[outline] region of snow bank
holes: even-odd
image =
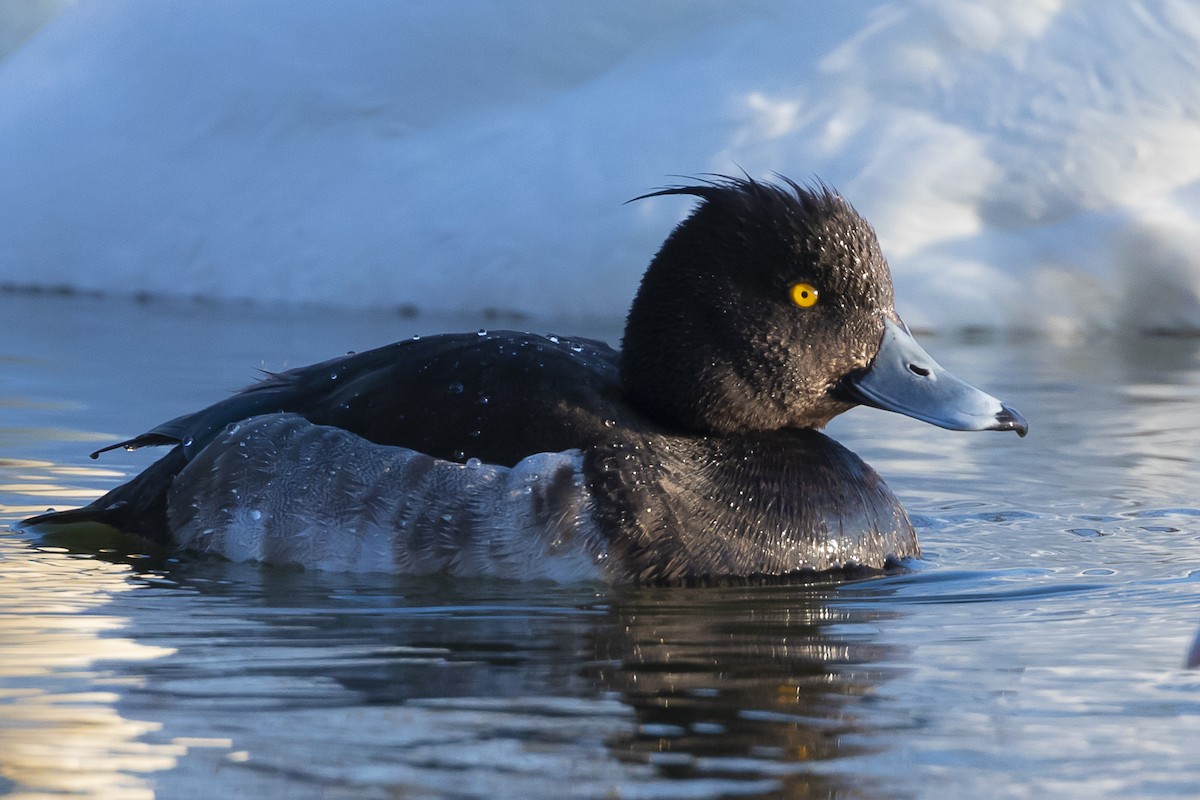
[[[1017,0],[831,4],[776,1],[663,3],[482,0],[437,4],[296,0],[109,0],[69,5],[0,65],[0,284],[100,291],[450,311],[502,310],[537,315],[623,315],[645,263],[689,203],[676,197],[622,204],[635,194],[703,172],[819,177],[838,187],[876,226],[895,273],[900,310],[915,328],[1030,328],[1054,332],[1127,325],[1156,330],[1200,330],[1200,9],[1182,0],[1127,4],[1096,0]]]

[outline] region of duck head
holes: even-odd
[[[694,185],[667,188],[638,198],[688,194],[702,201],[669,236],[646,271],[628,316],[621,355],[622,383],[632,402],[644,413],[662,423],[697,433],[722,435],[793,428],[821,428],[836,415],[862,403],[956,430],[1012,430],[1023,436],[1028,426],[1019,413],[945,371],[916,341],[895,311],[891,275],[872,227],[841,196],[827,186],[804,187],[784,178],[781,185],[746,179],[720,177]]]

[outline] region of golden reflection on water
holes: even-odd
[[[12,784],[11,797],[27,800],[62,796],[130,800],[155,796],[143,774],[172,767],[185,746],[149,744],[140,739],[161,726],[157,723],[125,719],[115,709],[121,690],[137,680],[106,675],[101,662],[150,660],[171,654],[171,649],[145,646],[119,634],[129,620],[96,612],[116,594],[132,590],[128,567],[57,552],[57,548],[33,549],[26,539],[0,532],[0,778]]]
[[[25,459],[0,458],[0,497],[7,495],[42,499],[38,502],[16,504],[0,502],[0,515],[5,516],[11,515],[15,520],[25,516],[45,511],[50,505],[61,508],[66,506],[58,500],[65,500],[70,504],[87,502],[103,494],[103,489],[78,487],[77,482],[81,480],[94,483],[96,479],[120,479],[128,476],[123,472],[105,468],[82,466],[60,466],[48,461]]]

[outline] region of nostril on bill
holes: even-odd
[[[931,374],[931,370],[914,363],[909,363],[908,368],[913,374],[923,377],[927,377]]]

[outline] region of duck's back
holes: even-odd
[[[601,342],[503,331],[473,334],[451,334],[412,339],[273,375],[226,400],[156,428],[147,435],[166,435],[196,452],[228,423],[266,413],[296,413],[314,423],[342,428],[375,443],[407,447],[443,459],[462,461],[471,457],[509,466],[530,454],[578,447],[601,432],[607,419],[630,425],[632,415],[619,385],[616,351]]]
[[[502,331],[490,333],[443,335],[403,342],[272,377],[251,391],[281,392],[296,399],[274,410],[296,412],[315,423],[342,428],[375,443],[405,447],[439,458],[461,462],[473,457],[489,463],[511,466],[530,454],[583,447],[602,434],[606,424],[638,425],[618,383],[618,353],[601,342]]]

